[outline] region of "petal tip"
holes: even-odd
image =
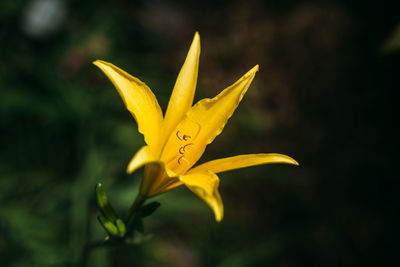
[[[259,66],[258,64],[256,65],[251,69],[243,76],[244,78],[245,79],[250,78],[255,76],[256,72],[260,71],[259,70]]]
[[[92,63],[97,66],[103,62],[104,61],[98,59],[92,62]]]
[[[296,160],[289,156],[282,154],[275,153],[265,154],[273,156],[274,160],[270,163],[278,163],[289,164],[297,166],[299,166],[299,164]]]
[[[108,65],[111,64],[102,60],[96,59],[98,60],[93,61],[92,63],[99,68],[102,69],[104,68],[104,65]]]
[[[200,36],[198,32],[196,31],[194,36],[193,39],[190,50],[189,49],[189,54],[192,49],[197,55],[200,51]]]
[[[220,223],[221,222],[223,218],[223,214],[219,215],[216,215],[215,218],[216,222]]]
[[[283,157],[283,161],[281,163],[289,164],[297,166],[299,166],[299,164],[296,160],[291,157],[286,155],[277,154],[275,155],[280,155],[278,156]]]
[[[287,157],[289,161],[288,163],[296,166],[299,166],[299,164],[296,160],[291,157],[287,156]]]
[[[128,174],[132,174],[134,170],[131,165],[132,164],[129,164],[126,169],[126,173]]]
[[[259,65],[258,64],[254,66],[250,71],[253,73],[260,71],[259,70]]]

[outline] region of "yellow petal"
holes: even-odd
[[[164,124],[164,135],[169,136],[171,132],[182,119],[185,115],[192,105],[197,82],[198,70],[199,65],[200,47],[200,35],[196,32],[190,48],[185,61],[181,69],[176,81],[166,112]]]
[[[130,174],[134,172],[136,170],[148,163],[156,161],[151,152],[149,146],[143,146],[133,157],[129,163],[127,169],[127,173]]]
[[[162,112],[160,107],[156,98],[150,89],[146,84],[112,64],[101,60],[97,60],[92,62],[105,73],[116,88],[127,108],[135,118],[138,125],[138,129],[144,136],[146,142],[153,150],[158,146],[160,131],[163,119]]]
[[[285,164],[300,165],[294,159],[288,156],[282,154],[272,153],[266,154],[255,154],[241,155],[225,158],[215,160],[207,162],[196,167],[191,169],[187,174],[204,171],[211,171],[215,173],[218,173],[236,169],[265,164],[269,164],[280,163]]]
[[[257,65],[232,85],[224,90],[218,95],[212,99],[204,99],[195,104],[188,112],[184,119],[178,125],[165,145],[161,159],[166,163],[168,168],[174,171],[178,174],[184,174],[189,168],[194,165],[203,153],[207,145],[212,142],[217,135],[220,134],[228,120],[231,116],[241,100],[251,83],[258,69]]]
[[[145,168],[140,190],[140,194],[144,196],[150,197],[170,190],[178,186],[182,185],[178,178],[176,174],[171,171],[166,169],[164,163],[156,159],[151,152],[149,146],[143,146],[134,156],[129,163],[127,169],[127,173],[130,174],[141,167],[145,166]]]
[[[219,183],[219,179],[216,174],[209,171],[205,171],[203,172],[198,172],[182,176],[180,176],[180,180],[195,194],[205,202],[214,212],[216,221],[221,221],[223,217],[223,205],[218,189]]]
[[[140,194],[145,196],[150,197],[157,195],[170,190],[182,184],[176,176],[169,176],[168,172],[166,171],[164,163],[159,161],[146,164],[140,190]]]

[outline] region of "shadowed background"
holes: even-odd
[[[146,235],[142,244],[122,249],[98,249],[89,257],[89,266],[293,266],[390,265],[397,251],[399,235],[394,216],[398,213],[397,178],[395,174],[396,120],[399,51],[398,14],[389,2],[355,1],[217,1],[119,1],[7,0],[0,4],[0,266],[75,266],[86,241],[104,239],[105,233],[97,221],[93,197],[94,185],[101,182],[118,212],[123,215],[137,194],[141,172],[129,176],[124,172],[128,161],[144,143],[135,123],[111,83],[91,62],[96,59],[110,61],[148,84],[156,95],[164,112],[178,72],[183,63],[195,30],[200,32],[202,49],[196,100],[214,96],[256,64],[260,64],[260,70],[244,99],[224,130],[207,149],[201,161],[245,153],[274,152],[290,155],[300,162],[300,167],[281,165],[266,165],[220,174],[220,190],[225,206],[225,219],[217,224],[209,208],[184,187],[156,198],[162,204],[155,214],[145,220]]]

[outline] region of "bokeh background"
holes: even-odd
[[[111,83],[91,62],[96,59],[110,61],[147,83],[156,94],[161,106],[165,110],[170,93],[195,31],[200,31],[202,48],[196,100],[214,96],[256,64],[260,64],[260,70],[247,94],[222,134],[207,149],[202,161],[243,153],[274,152],[290,155],[299,161],[302,166],[266,165],[221,174],[220,191],[226,208],[224,221],[216,223],[209,208],[185,188],[179,188],[157,198],[162,206],[150,217],[145,219],[146,235],[141,236],[142,243],[131,247],[95,250],[89,257],[88,266],[215,266],[224,267],[247,266],[391,266],[399,249],[398,215],[397,122],[400,32],[398,11],[390,1],[308,1],[296,0],[244,1],[150,1],[2,0],[0,7],[0,266],[75,266],[86,242],[104,238],[105,232],[97,222],[93,194],[95,184],[101,181],[114,206],[122,216],[137,194],[141,172],[128,176],[124,171],[130,158],[144,143],[135,123]]]

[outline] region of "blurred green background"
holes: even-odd
[[[151,1],[2,0],[0,7],[0,266],[75,266],[86,241],[104,238],[105,232],[97,222],[93,194],[95,183],[101,182],[118,212],[123,215],[136,195],[142,174],[125,175],[127,162],[144,143],[135,123],[111,83],[91,62],[96,59],[110,61],[144,81],[153,89],[164,111],[178,72],[183,62],[195,31],[200,31],[202,48],[196,100],[214,96],[258,63],[261,69],[241,104],[221,135],[207,149],[202,161],[243,153],[274,152],[290,155],[300,162],[301,166],[265,165],[221,174],[220,190],[225,206],[225,219],[217,224],[210,209],[185,188],[179,188],[157,198],[162,204],[155,214],[145,220],[146,232],[153,236],[139,246],[93,251],[88,266],[214,266],[224,267],[245,266],[391,266],[398,249],[398,186],[396,150],[398,134],[396,109],[399,74],[399,14],[390,1],[302,1],[298,0],[270,1]]]

